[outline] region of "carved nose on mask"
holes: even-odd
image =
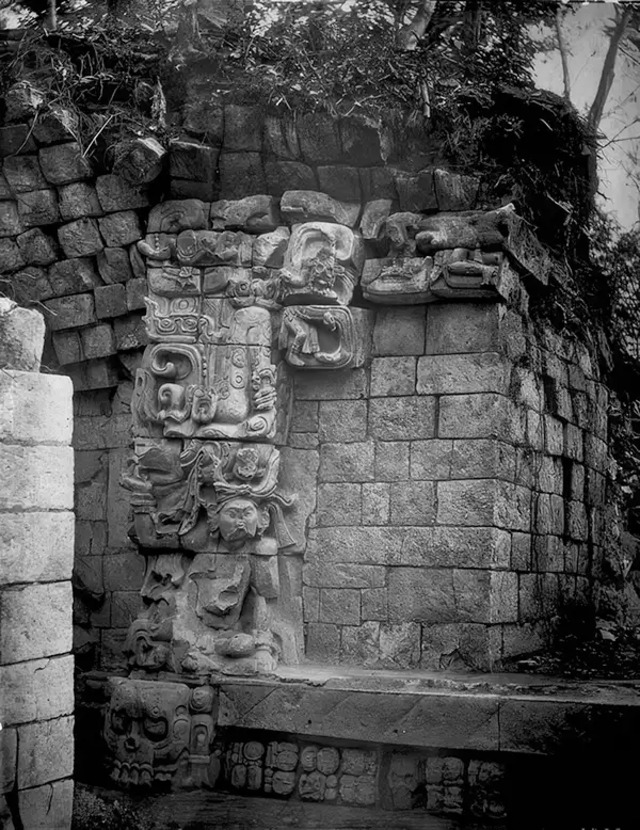
[[[132,752],[138,749],[140,745],[139,740],[137,736],[130,735],[125,739],[124,746],[127,751]]]

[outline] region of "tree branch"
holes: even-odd
[[[618,50],[633,11],[631,5],[625,5],[622,10],[616,7],[616,22],[610,37],[609,45],[603,66],[597,90],[587,118],[588,122],[593,129],[597,130],[602,118],[605,106],[615,75],[615,66]]]
[[[398,31],[397,42],[398,47],[404,51],[412,51],[416,49],[418,41],[422,38],[436,9],[436,0],[421,0],[419,7],[416,13],[410,23],[404,26]]]
[[[571,95],[570,78],[568,60],[568,45],[562,29],[562,25],[563,11],[559,7],[556,12],[555,21],[555,27],[559,51],[561,60],[563,76],[564,96],[565,100],[571,102]]]

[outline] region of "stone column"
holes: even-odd
[[[0,492],[0,716],[0,756],[2,763],[0,814],[5,826],[70,828],[73,796],[73,713],[72,600],[71,577],[73,565],[74,517],[73,513],[72,384],[68,377],[37,374],[45,325],[39,314],[5,301],[0,310],[0,368],[0,378],[0,459],[4,479]]]

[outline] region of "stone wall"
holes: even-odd
[[[318,220],[352,227],[363,236],[367,263],[350,306],[363,308],[359,335],[363,358],[358,368],[328,371],[289,369],[294,386],[292,426],[282,448],[284,485],[299,495],[308,525],[303,589],[307,657],[382,667],[490,667],[503,657],[539,648],[551,634],[562,610],[594,602],[601,558],[606,469],[606,394],[593,361],[595,350],[530,318],[528,293],[545,291],[550,268],[541,248],[512,268],[518,253],[504,254],[499,285],[480,290],[377,297],[371,288],[391,249],[405,264],[415,254],[385,236],[385,221],[396,212],[448,218],[499,207],[487,198],[491,183],[445,170],[437,148],[408,144],[399,150],[389,132],[312,114],[290,122],[210,97],[207,103],[187,96],[180,137],[172,143],[162,174],[147,187],[90,164],[75,140],[73,124],[61,110],[35,115],[38,103],[16,94],[7,110],[9,124],[0,131],[3,171],[0,181],[0,242],[4,279],[19,300],[44,303],[51,335],[46,361],[71,375],[75,388],[76,512],[76,649],[83,668],[124,669],[122,648],[129,625],[136,618],[145,563],[129,538],[129,496],[118,484],[130,454],[132,381],[147,340],[142,317],[146,290],[145,263],[136,245],[145,235],[149,206],[165,198],[203,200],[215,229],[226,227],[220,200],[264,193],[281,200],[283,224]],[[473,261],[475,244],[454,238],[439,246]],[[291,206],[291,192],[323,195],[307,213]],[[247,226],[240,231],[254,239],[260,232]],[[493,268],[478,259],[478,275]],[[448,234],[446,223],[433,232]]]
[[[70,828],[73,793],[73,724],[72,587],[74,523],[71,382],[67,377],[37,373],[44,331],[41,315],[2,300],[0,304],[0,454],[4,474],[0,501],[0,689],[0,756],[2,760],[2,783],[0,813],[5,828]]]

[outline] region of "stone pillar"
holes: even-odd
[[[70,828],[73,796],[73,717],[72,594],[71,583],[74,535],[71,382],[69,378],[4,367],[0,371],[0,456],[4,478],[0,494],[0,607],[0,753],[2,764],[0,812],[5,828]],[[0,366],[38,367],[44,325],[38,313],[8,305],[0,318]],[[6,336],[8,326],[27,335],[20,348]],[[13,318],[21,318],[20,325],[12,326]],[[41,322],[33,328],[33,317]],[[38,357],[33,360],[34,342]]]

